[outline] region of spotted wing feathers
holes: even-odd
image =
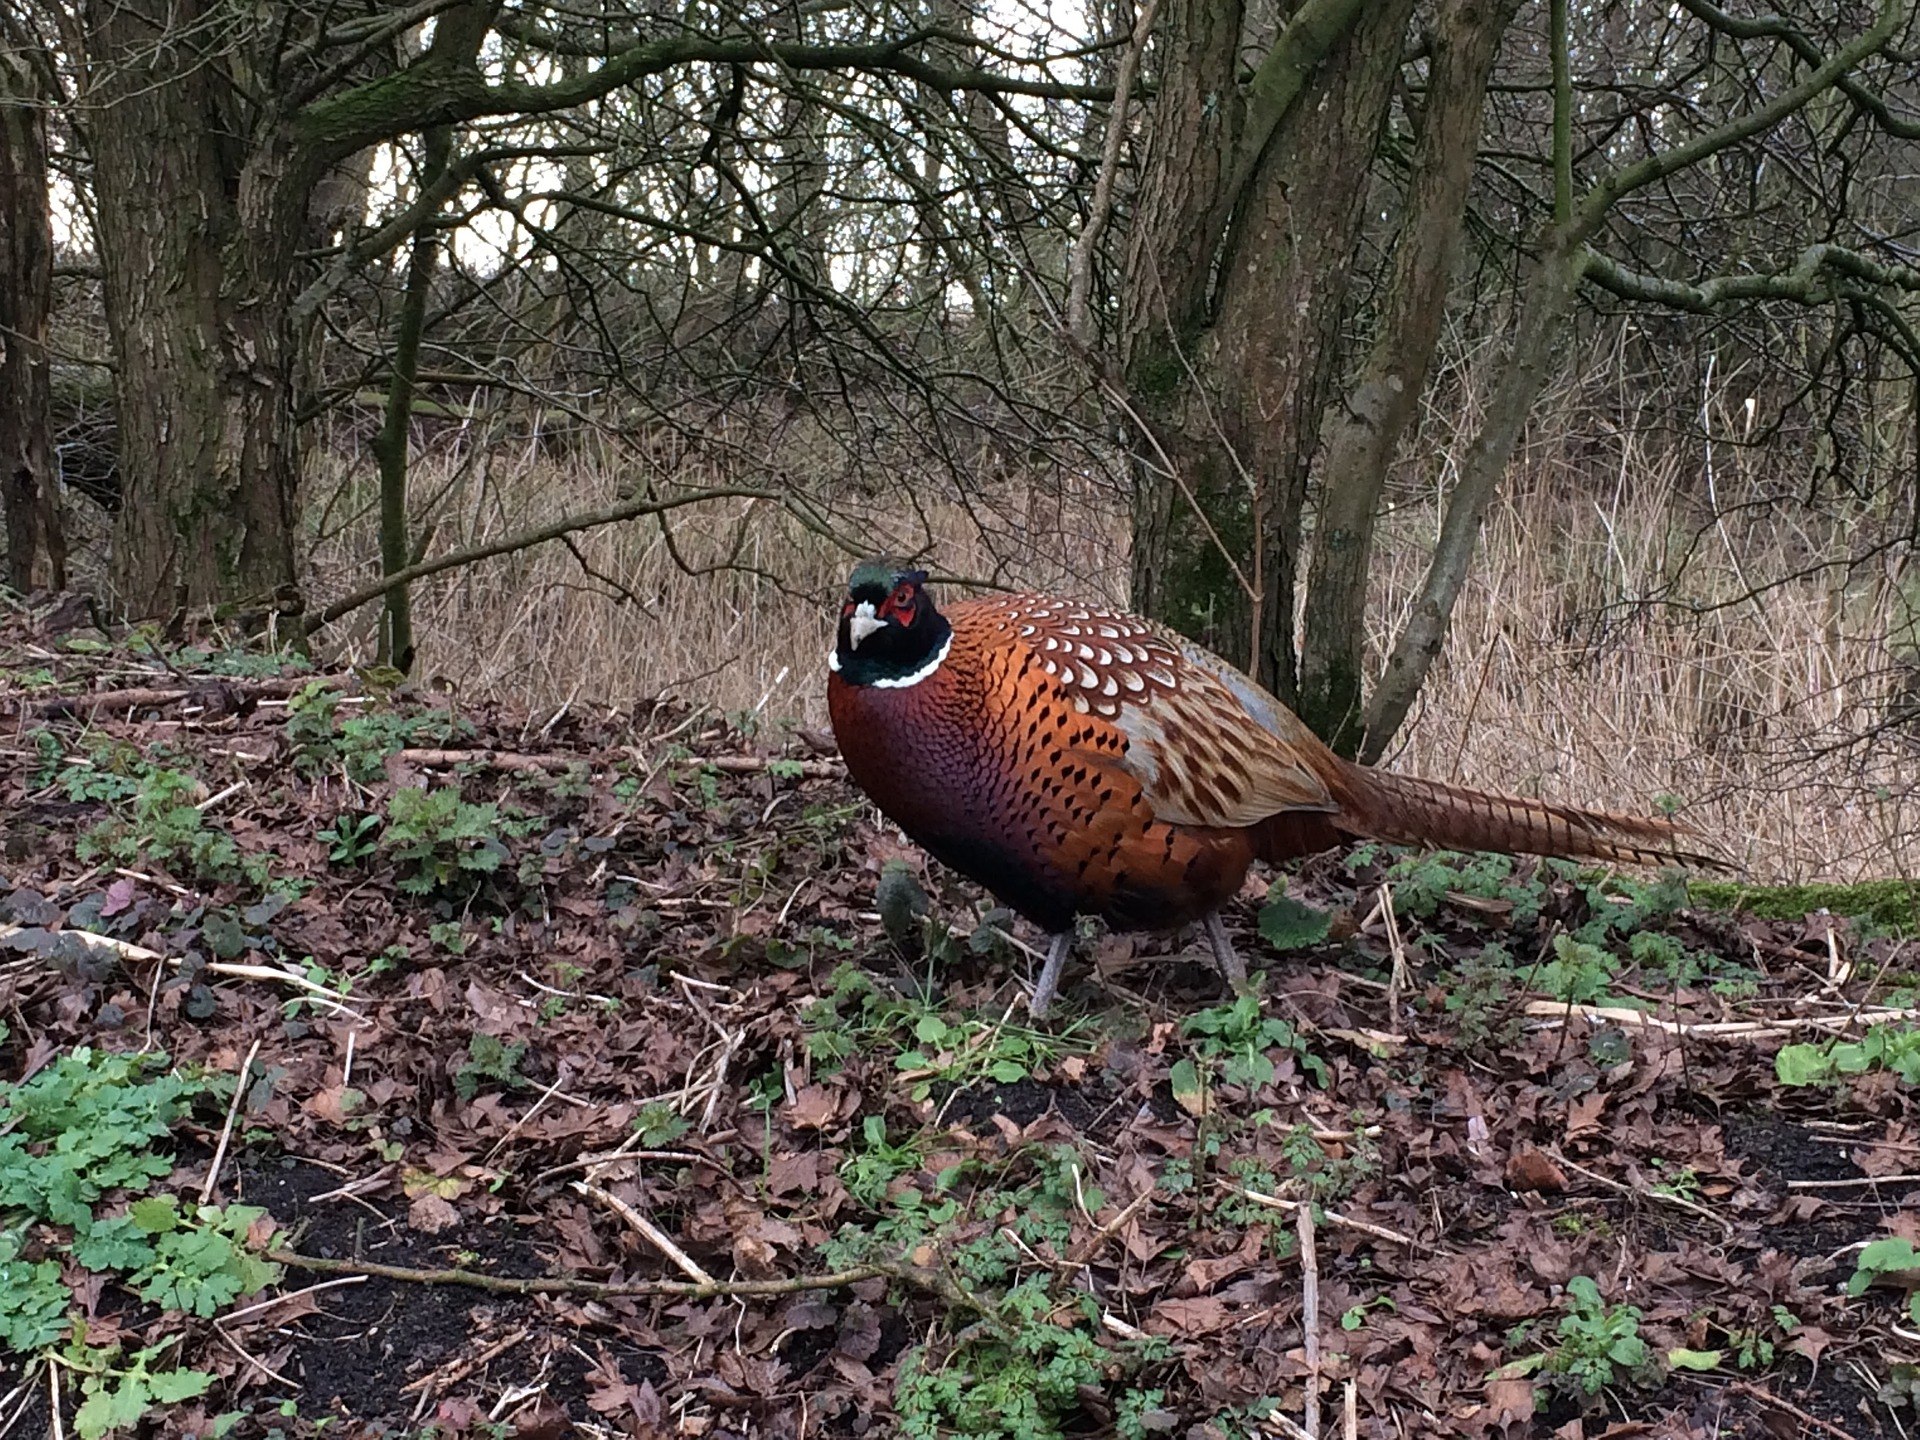
[[[1143,618],[1031,594],[972,603],[993,608],[1078,712],[1109,720],[1128,741],[1123,765],[1139,782],[1156,819],[1174,824],[1241,828],[1288,810],[1332,811],[1338,806],[1312,762],[1324,749],[1303,724],[1232,667]]]

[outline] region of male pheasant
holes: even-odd
[[[1216,913],[1237,891],[1254,859],[1280,862],[1358,839],[1640,863],[1700,859],[1679,848],[1688,831],[1666,820],[1625,817],[1470,789],[1361,767],[1336,755],[1282,704],[1229,664],[1164,627],[1136,616],[1032,593],[968,599],[937,609],[922,572],[875,560],[855,567],[842,607],[827,687],[833,729],[852,778],[905,833],[938,860],[978,882],[1053,937],[1028,1010],[1043,1017],[1057,990],[1077,914],[1093,914],[1119,929],[1166,929],[1200,919],[1224,974],[1235,984],[1246,976]]]

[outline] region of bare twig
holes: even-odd
[[[251,1069],[260,1049],[261,1040],[256,1037],[239,1069],[234,1092],[215,1151],[198,1196],[201,1206],[209,1203],[217,1182],[240,1106],[245,1095]]]
[[[1299,1204],[1296,1213],[1299,1260],[1302,1278],[1302,1328],[1306,1375],[1303,1428],[1310,1440],[1320,1440],[1320,1354],[1318,1268],[1313,1208],[1310,1204]]]
[[[697,1286],[714,1286],[717,1282],[706,1272],[669,1237],[631,1205],[598,1185],[585,1181],[575,1181],[570,1184],[576,1192],[593,1198],[610,1208],[668,1259]]]
[[[431,1285],[451,1285],[513,1295],[570,1294],[592,1298],[657,1297],[694,1299],[779,1296],[842,1287],[878,1278],[895,1280],[975,1309],[980,1307],[943,1276],[929,1268],[905,1264],[861,1266],[839,1271],[773,1280],[688,1282],[649,1281],[614,1284],[562,1277],[511,1278],[458,1269],[426,1270],[359,1260],[335,1260],[278,1248],[269,1250],[265,1258],[289,1267],[327,1274],[360,1276]]]
[[[1409,1248],[1415,1247],[1417,1243],[1413,1237],[1392,1229],[1348,1216],[1336,1211],[1322,1207],[1321,1216],[1327,1223]],[[1306,1207],[1306,1203],[1245,1188],[1222,1181],[1222,1187],[1256,1205],[1294,1214]]]

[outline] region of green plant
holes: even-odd
[[[1856,1039],[1786,1045],[1775,1055],[1776,1078],[1784,1085],[1796,1087],[1818,1084],[1880,1068],[1888,1069],[1910,1084],[1920,1083],[1920,1028],[1904,1025],[1882,1025],[1869,1028]]]
[[[850,1196],[866,1206],[877,1207],[885,1200],[888,1187],[899,1177],[917,1170],[924,1160],[923,1143],[918,1138],[897,1144],[889,1140],[884,1117],[870,1114],[863,1118],[862,1131],[863,1147],[849,1154],[840,1167],[840,1177]]]
[[[918,997],[885,993],[856,965],[836,966],[829,990],[802,1013],[804,1041],[810,1063],[832,1072],[853,1055],[893,1056],[892,1064],[906,1082],[909,1099],[926,1100],[936,1085],[963,1087],[982,1082],[1008,1084],[1023,1080],[1066,1055],[1090,1053],[1093,1043],[1088,1023],[1076,1020],[1051,1033],[1008,1023],[1000,1017],[943,1015]]]
[[[1866,1244],[1857,1259],[1855,1272],[1848,1281],[1847,1295],[1857,1298],[1876,1282],[1883,1281],[1907,1290],[1907,1311],[1914,1324],[1920,1325],[1920,1253],[1916,1251],[1911,1241],[1903,1237],[1888,1237]]]
[[[690,1122],[670,1106],[658,1102],[644,1106],[634,1120],[634,1129],[644,1147],[658,1148],[671,1144],[681,1138],[690,1129]]]
[[[124,1364],[120,1362],[122,1346],[90,1350],[77,1338],[62,1356],[62,1363],[81,1375],[82,1400],[74,1416],[74,1427],[81,1440],[100,1440],[114,1431],[135,1426],[157,1405],[180,1403],[207,1393],[215,1376],[198,1370],[154,1368],[173,1341],[136,1351]]]
[[[188,773],[140,762],[135,769],[130,797],[111,786],[116,814],[83,832],[76,842],[76,854],[84,861],[106,860],[119,865],[164,869],[185,878],[211,883],[245,883],[262,888],[270,878],[266,856],[245,854],[226,830],[207,822],[201,810],[201,783]]]
[[[245,1206],[213,1207],[184,1202],[171,1193],[146,1193],[174,1167],[159,1147],[212,1083],[167,1070],[164,1056],[110,1054],[79,1046],[0,1096],[0,1348],[26,1354],[45,1350],[73,1328],[58,1363],[83,1378],[74,1433],[93,1438],[137,1424],[153,1407],[194,1398],[211,1386],[212,1376],[159,1364],[167,1344],[137,1351],[123,1362],[119,1348],[89,1348],[83,1321],[68,1319],[74,1299],[59,1259],[29,1256],[28,1243],[47,1244],[49,1226],[70,1232],[62,1243],[70,1267],[112,1279],[149,1304],[205,1318],[274,1282],[281,1271],[248,1247],[250,1234],[265,1212]]]
[[[471,1101],[484,1082],[491,1081],[507,1088],[519,1088],[527,1083],[517,1069],[527,1050],[526,1043],[507,1043],[490,1034],[475,1031],[470,1038],[467,1060],[455,1069],[453,1076],[456,1092],[463,1101]]]
[[[1330,1077],[1324,1062],[1310,1053],[1303,1038],[1289,1022],[1263,1014],[1260,996],[1244,991],[1229,1003],[1196,1012],[1182,1021],[1182,1033],[1194,1038],[1194,1056],[1199,1060],[1218,1061],[1220,1078],[1226,1083],[1254,1087],[1271,1083],[1278,1072],[1269,1052],[1282,1049],[1296,1054],[1302,1067],[1324,1086]],[[1193,1059],[1176,1063],[1172,1082],[1176,1091],[1201,1089]]]
[[[1556,1329],[1560,1344],[1547,1357],[1546,1369],[1566,1376],[1590,1395],[1615,1382],[1617,1369],[1629,1372],[1641,1370],[1649,1363],[1649,1349],[1639,1334],[1640,1309],[1629,1305],[1607,1306],[1595,1282],[1587,1276],[1575,1276],[1568,1281],[1565,1294],[1566,1310]]]
[[[357,865],[377,850],[377,832],[381,823],[379,815],[342,812],[328,828],[317,832],[316,838],[329,845],[329,861],[336,865]]]
[[[1555,958],[1537,969],[1535,982],[1540,990],[1556,999],[1575,1004],[1590,1004],[1606,997],[1615,977],[1616,959],[1600,946],[1563,934],[1554,937],[1553,946]]]
[[[1064,1433],[1063,1423],[1078,1414],[1082,1390],[1106,1391],[1111,1371],[1128,1371],[1164,1355],[1164,1346],[1154,1342],[1124,1351],[1099,1342],[1086,1306],[1074,1324],[1061,1324],[1060,1305],[1043,1279],[1035,1278],[1011,1287],[980,1325],[970,1328],[960,1343],[936,1361],[931,1347],[918,1347],[902,1358],[895,1398],[900,1434],[918,1440],[959,1435],[979,1440],[1053,1440]],[[1115,1405],[1117,1435],[1136,1437],[1151,1433],[1144,1422],[1164,1398],[1159,1391],[1122,1390]]]
[[[513,837],[525,834],[530,822],[501,814],[497,803],[472,804],[463,800],[458,789],[450,786],[432,789],[410,787],[396,791],[388,801],[386,822],[378,844],[407,872],[399,882],[399,888],[414,895],[428,895],[450,888],[459,880],[475,880],[500,870],[510,853],[502,837]]]

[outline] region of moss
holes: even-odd
[[[1800,919],[1821,909],[1840,916],[1863,917],[1903,934],[1920,933],[1920,881],[1889,879],[1852,884],[1813,884],[1767,887],[1717,881],[1692,881],[1688,888],[1691,902],[1708,909],[1736,910],[1764,919]]]

